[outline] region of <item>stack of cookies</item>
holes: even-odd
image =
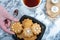
[[[47,15],[52,18],[56,18],[60,13],[60,0],[47,0],[46,5]]]
[[[16,33],[17,37],[21,39],[23,38],[25,40],[33,40],[37,39],[37,34],[38,36],[41,32],[41,28],[39,24],[37,23],[33,23],[31,19],[30,21],[29,17],[28,19],[25,19],[21,22],[23,23],[18,22],[12,23],[11,26],[11,30]]]

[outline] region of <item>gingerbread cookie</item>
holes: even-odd
[[[37,35],[40,33],[41,33],[41,28],[39,24],[36,23],[35,22],[31,28],[34,34]]]
[[[15,22],[11,24],[11,30],[16,33],[20,33],[21,32],[23,28],[22,29],[22,24],[19,22]]]
[[[32,23],[33,24],[32,20],[28,19],[24,19],[24,22],[23,20],[22,24],[24,28],[29,27],[31,27]]]

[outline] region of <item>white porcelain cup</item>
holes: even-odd
[[[40,0],[39,4],[38,5],[33,7],[27,7],[29,6],[25,5],[24,0],[21,0],[21,1],[23,5],[24,6],[30,9],[33,9],[39,7],[40,3],[41,5],[42,0]]]

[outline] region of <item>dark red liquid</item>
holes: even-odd
[[[40,1],[41,0],[24,0],[24,4],[29,7],[34,7],[38,5]]]

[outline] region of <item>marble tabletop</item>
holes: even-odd
[[[13,12],[16,8],[17,10],[18,8],[19,12],[18,16],[15,16],[16,18],[20,19],[23,15],[27,15],[31,16],[35,18],[41,22],[46,25],[46,29],[44,34],[41,40],[60,40],[60,24],[59,26],[60,21],[60,17],[59,16],[55,19],[54,20],[50,19],[48,15],[46,14],[46,10],[45,6],[46,4],[46,0],[42,0],[42,1],[39,7],[34,10],[36,10],[35,13],[31,12],[29,9],[25,8],[21,2],[21,0],[0,0],[0,5],[4,6],[10,14],[10,15],[14,16],[13,14]],[[11,37],[12,35],[5,33],[1,28],[0,30],[0,40],[15,40]],[[36,15],[35,16],[35,14],[36,14]]]

